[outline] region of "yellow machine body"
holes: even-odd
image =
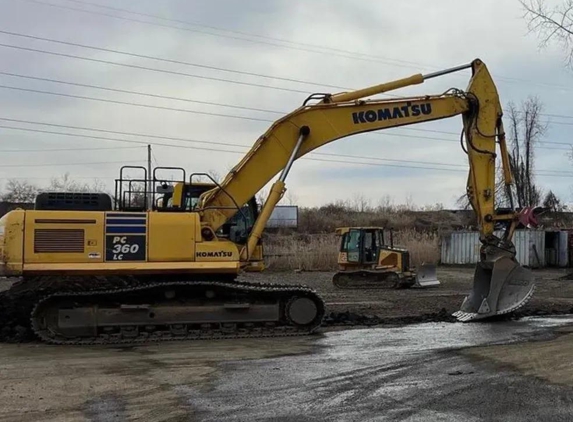
[[[411,267],[409,250],[394,246],[392,230],[379,227],[345,227],[336,229],[336,234],[339,238],[338,271],[333,277],[333,284],[340,288],[399,288],[436,286],[440,284],[436,277],[435,265],[422,265],[420,269],[421,277],[419,277],[415,267]]]
[[[1,270],[6,276],[62,274],[72,275],[83,274],[150,274],[167,272],[174,273],[228,273],[237,274],[240,269],[238,246],[228,240],[202,241],[199,213],[166,213],[152,212],[130,213],[78,211],[29,211],[17,210],[6,215],[0,220]]]
[[[27,291],[21,309],[31,309],[32,330],[44,340],[61,344],[78,343],[143,341],[150,336],[195,338],[297,334],[313,332],[321,323],[325,306],[318,294],[306,286],[276,285],[236,282],[235,277],[241,270],[256,271],[264,269],[261,237],[270,216],[286,190],[286,178],[295,160],[328,143],[357,134],[461,116],[469,170],[466,189],[469,201],[477,217],[482,248],[472,290],[456,316],[463,321],[483,318],[515,310],[530,298],[535,284],[531,273],[517,264],[512,236],[519,218],[516,211],[497,213],[494,207],[497,144],[507,187],[512,181],[502,121],[502,109],[495,84],[485,64],[477,59],[468,64],[425,75],[420,74],[350,92],[310,95],[303,105],[274,122],[221,182],[193,183],[194,174],[187,180],[184,169],[180,183],[171,184],[145,171],[143,197],[132,203],[133,181],[120,177],[120,186],[127,182],[126,191],[116,189],[115,208],[108,199],[70,194],[61,204],[11,212],[0,220],[1,275],[21,276],[24,283],[4,295],[18,301],[17,291]],[[365,98],[465,69],[471,69],[471,77],[466,90],[454,88],[440,94],[388,99]],[[405,266],[405,254],[390,250],[381,255],[375,265]],[[254,199],[256,194],[277,176],[260,211]],[[507,226],[502,237],[493,235],[496,223]],[[40,295],[33,301],[27,293],[35,291]]]

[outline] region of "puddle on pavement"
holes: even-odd
[[[422,408],[428,418],[411,420],[470,420],[464,406],[460,412],[456,400],[469,408],[481,409],[483,402],[472,391],[495,398],[504,394],[511,385],[520,387],[509,394],[539,394],[538,387],[517,375],[507,375],[499,382],[498,371],[477,370],[472,362],[455,351],[463,348],[497,344],[509,344],[543,338],[555,338],[554,329],[573,323],[573,317],[534,317],[515,321],[488,323],[429,323],[392,328],[372,328],[330,332],[312,340],[317,347],[312,353],[295,356],[281,356],[247,361],[232,360],[218,364],[220,374],[207,390],[198,389],[196,385],[179,385],[176,393],[197,411],[196,415],[200,421],[245,420],[270,417],[298,420],[303,417],[319,420],[376,420],[380,412],[395,412],[395,416],[421,416]],[[499,408],[493,407],[487,411],[520,413],[528,410],[526,406],[511,408],[500,404]],[[547,408],[552,410],[559,396],[547,391]]]
[[[387,351],[393,353],[399,353],[468,347],[480,345],[503,344],[524,341],[534,338],[550,336],[554,335],[551,329],[573,324],[573,316],[560,316],[558,317],[530,317],[515,321],[488,323],[483,322],[465,323],[427,323],[391,328],[373,328],[342,331],[326,333],[322,340],[317,341],[317,345],[323,346],[324,353],[335,355],[339,353],[344,353],[346,348],[358,349],[363,345],[374,348],[379,352]]]

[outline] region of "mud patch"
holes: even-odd
[[[557,330],[551,335],[551,339],[537,338],[532,341],[516,344],[500,345],[469,348],[459,352],[463,355],[469,357],[475,361],[494,366],[499,369],[512,371],[526,376],[530,376],[553,384],[573,386],[573,365],[571,365],[571,356],[573,356],[573,327],[564,327]]]
[[[86,404],[84,414],[90,421],[97,422],[108,422],[114,420],[126,420],[125,403],[120,397],[113,395],[104,395],[104,396],[89,400]]]
[[[361,314],[349,311],[343,312],[332,312],[328,313],[323,322],[323,326],[367,326],[390,325],[400,325],[413,324],[427,322],[457,322],[456,318],[451,315],[444,307],[439,312],[431,313],[427,313],[415,316],[395,317],[385,317],[377,315],[365,314]]]

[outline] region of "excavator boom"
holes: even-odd
[[[494,206],[495,202],[496,144],[500,143],[500,151],[506,186],[510,186],[512,182],[502,120],[502,109],[496,87],[486,65],[477,58],[469,64],[425,75],[421,74],[360,90],[332,95],[324,94],[310,96],[302,106],[275,122],[256,142],[248,153],[229,173],[217,188],[205,193],[201,198],[202,224],[215,231],[237,212],[238,208],[261,189],[282,170],[280,177],[272,186],[269,195],[241,253],[241,260],[247,264],[274,208],[285,192],[285,180],[294,161],[317,148],[339,139],[356,134],[438,120],[461,115],[463,122],[464,149],[467,154],[469,166],[467,193],[471,205],[477,216],[482,245],[481,260],[476,270],[473,289],[456,316],[463,321],[478,319],[512,311],[523,305],[533,293],[534,286],[532,274],[520,266],[515,259],[515,249],[511,240],[518,218],[517,213],[497,215]],[[368,99],[364,98],[400,88],[421,83],[428,79],[469,68],[473,71],[467,90],[452,89],[438,95],[390,99]],[[494,235],[495,224],[503,224],[507,227],[501,239]],[[310,100],[319,100],[311,105]]]

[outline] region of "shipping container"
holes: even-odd
[[[479,232],[475,231],[456,231],[442,237],[441,242],[441,263],[448,265],[465,265],[476,264],[479,260],[479,253],[481,245],[479,241]],[[544,267],[546,263],[545,242],[547,233],[543,230],[516,230],[513,239],[516,249],[516,258],[520,264],[535,268]],[[501,230],[494,233],[498,236],[502,235]]]

